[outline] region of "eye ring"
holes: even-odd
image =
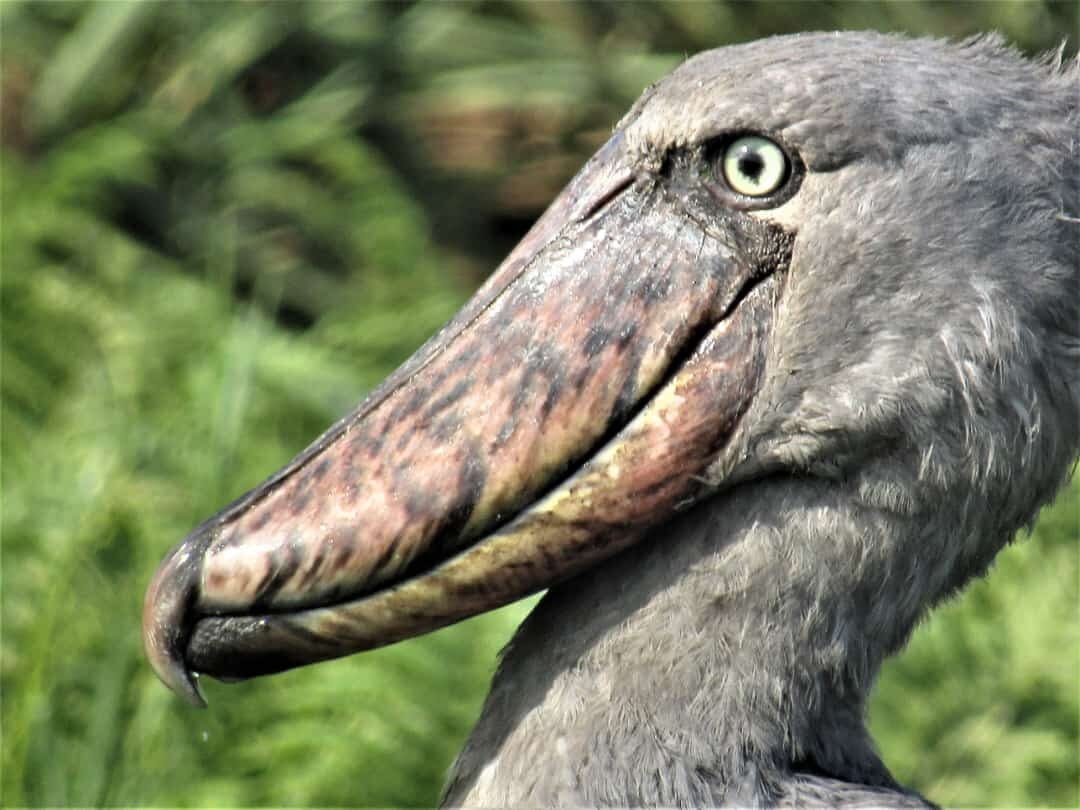
[[[784,149],[773,140],[759,135],[744,135],[734,139],[723,147],[717,165],[718,174],[731,191],[749,200],[761,200],[775,194],[792,175],[792,163]]]
[[[801,185],[806,168],[795,151],[782,138],[751,131],[743,131],[716,138],[705,153],[714,182],[706,184],[717,200],[739,211],[759,211],[763,208],[774,208],[792,199]],[[751,175],[744,179],[741,174]]]

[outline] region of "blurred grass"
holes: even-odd
[[[641,88],[693,51],[784,31],[863,27],[957,36],[995,27],[1032,53],[1078,31],[1073,3],[714,3],[219,3],[0,3],[0,232],[2,571],[0,803],[17,805],[428,805],[476,713],[499,648],[527,608],[520,605],[387,650],[239,686],[208,685],[210,712],[189,711],[159,685],[140,655],[139,620],[143,587],[161,555],[193,525],[275,469],[350,406],[449,316],[601,140]],[[875,732],[897,777],[949,805],[1078,805],[1080,490],[1075,482],[1029,537],[1003,554],[991,578],[937,614],[884,674],[870,713]]]

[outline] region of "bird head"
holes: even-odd
[[[991,38],[959,45],[870,34],[814,34],[774,39],[700,54],[645,92],[602,147],[461,312],[360,405],[279,472],[194,530],[165,558],[146,594],[144,635],[148,656],[164,682],[199,703],[193,671],[236,680],[344,655],[423,633],[568,579],[645,537],[651,529],[722,491],[779,476],[819,478],[855,492],[867,508],[908,516],[940,512],[943,493],[951,493],[950,532],[927,553],[928,574],[910,597],[913,613],[971,577],[1052,496],[1076,456],[1080,427],[1080,256],[1077,70],[1025,60]]]

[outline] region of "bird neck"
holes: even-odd
[[[919,798],[901,793],[877,755],[863,723],[864,701],[882,660],[903,643],[931,596],[911,591],[915,561],[902,552],[913,530],[912,518],[843,500],[825,483],[784,479],[738,488],[682,516],[627,552],[548,593],[520,629],[504,655],[479,722],[454,767],[444,800],[455,805],[757,805],[787,800],[860,799],[884,805],[888,796],[899,796],[921,807]]]

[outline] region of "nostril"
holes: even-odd
[[[626,170],[614,178],[609,188],[602,192],[597,197],[589,206],[583,214],[576,218],[576,222],[584,222],[596,215],[624,191],[635,183],[636,177],[630,170]]]

